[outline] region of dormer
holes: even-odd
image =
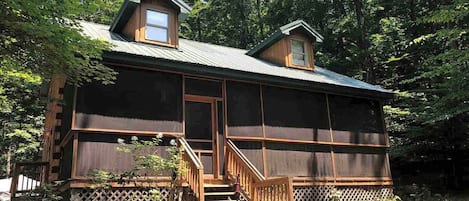
[[[125,0],[110,27],[110,31],[123,35],[131,41],[140,42],[175,48],[178,48],[179,30],[179,23],[185,19],[191,8],[181,0]]]
[[[246,53],[248,55],[268,61],[283,66],[307,70],[314,70],[314,58],[313,54],[314,46],[313,42],[322,42],[323,38],[320,34],[315,31],[312,27],[302,20],[298,20],[281,27]]]

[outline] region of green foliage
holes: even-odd
[[[0,62],[0,152],[5,154],[0,155],[0,162],[2,165],[0,168],[0,175],[3,176],[12,172],[6,172],[9,165],[10,169],[13,161],[38,160],[36,153],[38,152],[40,143],[40,137],[42,136],[45,107],[45,104],[41,98],[38,90],[41,86],[41,78],[29,70],[7,62]]]
[[[120,184],[138,184],[138,182],[145,182],[148,186],[142,186],[149,190],[149,198],[156,201],[161,200],[162,197],[157,187],[158,178],[149,176],[150,175],[162,175],[164,172],[173,174],[169,191],[171,196],[172,194],[177,193],[178,187],[177,182],[186,170],[183,167],[182,152],[182,148],[178,147],[175,139],[170,140],[170,147],[166,149],[166,158],[156,151],[156,147],[160,146],[164,136],[160,134],[150,140],[140,140],[137,136],[133,136],[130,142],[126,143],[124,139],[118,139],[119,147],[117,147],[116,151],[126,154],[130,154],[135,164],[132,169],[121,173],[117,173],[101,170],[96,170],[90,174],[94,182],[92,188],[110,188],[110,181],[116,181]]]
[[[48,185],[43,185],[33,190],[34,191],[27,192],[25,196],[22,196],[21,200],[30,201],[59,201],[63,200],[63,197],[59,195],[59,193],[57,190],[56,186],[51,185],[47,184]]]
[[[422,185],[424,186],[418,186],[420,185],[413,184],[413,185],[397,187],[395,193],[401,195],[402,199],[398,199],[400,200],[411,201],[449,201],[453,199],[449,199],[448,195],[443,195],[436,193],[431,192],[431,190],[428,186]]]
[[[303,19],[325,37],[323,44],[314,44],[316,64],[395,91],[398,95],[384,107],[387,126],[391,136],[391,158],[399,164],[413,163],[419,161],[444,161],[448,165],[442,168],[441,173],[451,180],[448,185],[455,187],[460,186],[461,174],[469,174],[463,170],[468,157],[469,147],[469,68],[468,39],[469,3],[465,0],[446,0],[426,1],[422,0],[402,1],[372,0],[331,1],[311,0],[292,0],[288,1],[276,0],[246,0],[234,2],[227,0],[209,1],[205,4],[198,0],[193,0],[194,11],[184,25],[183,32],[185,37],[201,41],[243,48],[252,47],[278,27],[297,19]]]
[[[115,75],[114,71],[106,67],[99,62],[103,50],[106,50],[110,46],[105,42],[89,38],[80,33],[80,28],[78,24],[75,20],[80,11],[78,4],[79,0],[61,2],[49,0],[36,0],[26,1],[6,0],[0,2],[0,37],[0,62],[18,65],[45,78],[49,78],[53,73],[64,73],[69,79],[69,80],[78,84],[94,80],[98,80],[104,83],[110,83],[113,79]]]
[[[340,201],[342,196],[342,192],[339,190],[335,188],[334,188],[332,189],[331,190],[331,191],[329,195],[330,200],[333,201]]]

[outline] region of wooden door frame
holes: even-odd
[[[213,175],[213,179],[221,179],[220,175],[219,152],[219,147],[218,130],[217,126],[218,128],[217,120],[218,122],[217,111],[217,101],[221,98],[215,97],[200,96],[194,95],[184,95],[184,104],[185,106],[186,102],[209,103],[211,107],[211,114],[212,122],[211,120],[212,128],[212,156],[213,160],[212,165]],[[184,113],[186,112],[185,110]]]

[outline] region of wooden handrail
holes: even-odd
[[[259,182],[265,180],[264,176],[257,170],[234,144],[232,141],[228,140],[226,142],[226,174],[231,181],[235,181],[239,179],[239,183],[243,192],[247,199],[251,200],[251,193],[254,191],[253,186],[254,183]]]
[[[23,194],[32,191],[38,187],[44,185],[48,180],[49,166],[49,162],[19,162],[14,164],[14,168],[12,180],[10,188],[11,198],[15,198],[19,196],[18,194]]]
[[[183,152],[182,156],[183,164],[182,164],[184,168],[183,175],[184,180],[189,184],[189,186],[194,193],[198,201],[204,201],[205,198],[204,193],[204,171],[203,166],[201,162],[193,151],[191,147],[183,137],[181,137],[178,142],[183,148]]]
[[[285,178],[266,179],[244,155],[231,140],[226,140],[226,174],[229,179],[233,181],[239,179],[239,184],[240,182],[242,192],[247,199],[251,201],[278,200],[279,201],[293,201],[293,183],[292,178],[284,177]]]
[[[253,184],[253,188],[254,190],[252,196],[252,201],[265,201],[269,200],[284,201],[293,201],[294,197],[293,196],[293,185],[292,178],[286,177],[282,177],[284,178],[270,179],[258,182]]]

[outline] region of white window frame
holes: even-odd
[[[309,58],[307,42],[303,40],[295,39],[291,39],[290,43],[291,57],[291,62],[293,65],[300,66],[309,66]],[[303,43],[303,48],[304,52],[295,52],[293,46],[294,42],[292,41],[295,41]],[[304,64],[301,64],[295,63],[294,56],[294,54],[298,54],[304,56]]]
[[[163,29],[167,30],[166,31],[166,40],[164,41],[148,38],[147,31],[146,29],[145,32],[145,40],[156,41],[158,42],[169,43],[169,39],[170,21],[170,17],[169,13],[158,10],[152,9],[146,9],[145,18],[146,16],[145,28],[148,27],[153,27]],[[164,14],[167,16],[167,27],[159,25],[148,23],[148,11],[153,12]]]

